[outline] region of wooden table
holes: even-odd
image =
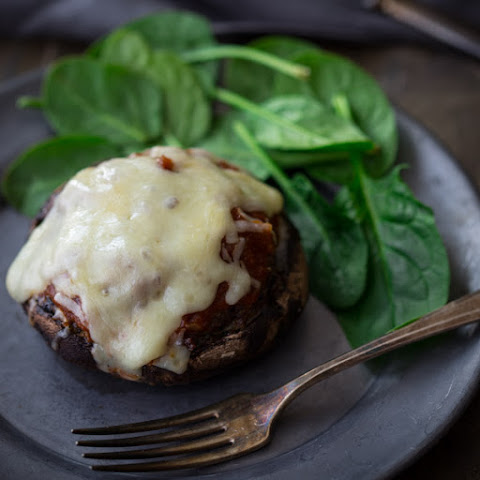
[[[394,104],[400,107],[427,127],[450,151],[466,171],[476,186],[480,186],[480,63],[443,48],[433,50],[414,46],[344,47],[332,46],[331,48],[349,56],[363,66],[377,78]],[[429,478],[437,480],[471,480],[480,479],[480,391],[466,410],[444,438],[423,457],[398,476],[395,480],[412,480]],[[81,51],[85,46],[44,40],[12,41],[0,41],[0,83],[27,71],[47,65],[58,56]]]

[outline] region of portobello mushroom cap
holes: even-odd
[[[245,267],[250,274],[250,267],[261,268],[264,273],[259,291],[254,295],[250,293],[233,305],[225,303],[225,292],[229,285],[219,285],[213,305],[192,318],[186,315],[172,339],[179,338],[181,344],[187,347],[190,355],[184,373],[177,373],[150,363],[141,367],[141,375],[131,378],[123,372],[112,369],[111,374],[151,384],[162,384],[166,385],[185,384],[212,376],[256,358],[271,348],[282,334],[300,315],[308,296],[308,283],[307,266],[298,233],[282,211],[269,220],[261,212],[246,212],[255,217],[270,222],[273,226],[272,238],[274,245],[269,254],[259,257],[264,251],[258,236],[254,233],[248,237],[242,255]],[[29,298],[22,304],[32,326],[40,332],[46,341],[63,359],[88,368],[99,368],[92,354],[93,343],[88,330],[72,311],[64,311],[54,300],[55,288],[50,284],[44,291]],[[54,204],[61,187],[49,199],[33,223],[33,228],[42,223]],[[229,164],[223,163],[222,168],[230,168]]]

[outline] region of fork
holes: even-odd
[[[258,394],[242,393],[201,409],[167,418],[109,427],[73,429],[71,433],[86,435],[115,435],[166,430],[161,432],[141,436],[77,441],[77,446],[94,447],[126,447],[152,445],[169,442],[164,446],[147,449],[83,453],[84,458],[122,460],[155,458],[157,461],[116,464],[95,464],[90,467],[95,470],[126,472],[144,472],[203,467],[233,459],[263,447],[271,438],[273,425],[285,407],[302,392],[322,380],[353,366],[406,345],[476,321],[480,319],[480,290],[451,302],[418,320],[355,349],[347,352],[311,370],[270,392]],[[163,459],[170,456],[176,457],[172,459]]]

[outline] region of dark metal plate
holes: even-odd
[[[0,298],[2,325],[0,340],[0,478],[5,479],[114,479],[120,475],[91,472],[76,446],[70,428],[138,421],[178,413],[213,402],[240,391],[262,391],[273,387],[347,349],[347,344],[334,318],[323,306],[312,299],[291,333],[276,350],[261,360],[214,379],[186,387],[163,388],[134,384],[67,364],[45,345],[41,337],[30,327],[20,307],[9,298],[3,284],[7,268],[27,236],[29,221],[3,205],[0,209]],[[331,379],[305,393],[287,409],[269,446],[258,452],[229,463],[196,471],[156,474],[154,478],[265,479],[381,479],[397,472],[438,438],[458,415],[470,397],[480,374],[480,334],[474,326],[391,355],[373,370],[361,366]],[[420,199],[433,207],[450,255],[452,270],[452,297],[480,288],[480,204],[476,193],[453,159],[425,130],[404,114],[399,113],[400,141],[399,161],[411,165],[406,174],[409,183]],[[16,79],[0,88],[0,171],[21,151],[50,133],[39,112],[16,110],[14,105],[17,95],[39,91],[40,73]]]

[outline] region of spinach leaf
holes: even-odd
[[[265,66],[239,59],[228,60],[225,69],[225,84],[226,88],[234,92],[255,102],[263,102],[272,96],[274,79],[278,73]],[[313,43],[291,37],[281,36],[268,36],[249,42],[248,46],[255,49],[289,59],[300,52],[314,47]]]
[[[235,122],[240,120],[241,116],[238,112],[230,112],[216,119],[209,136],[202,140],[198,146],[205,149],[226,160],[248,171],[253,175],[260,180],[266,180],[269,176],[269,172],[262,164],[251,149],[247,147],[235,132],[233,126]]]
[[[56,63],[47,75],[43,88],[44,108],[47,119],[56,131],[62,135],[99,135],[118,145],[140,145],[159,136],[161,132],[162,102],[161,95],[156,85],[149,79],[122,66],[110,65],[86,58],[71,58]]]
[[[314,187],[305,176],[299,175],[292,181],[282,172],[261,148],[252,135],[242,123],[236,123],[235,128],[237,133],[269,172],[281,188],[285,196],[285,209],[290,218],[299,231],[304,249],[309,263],[309,275],[311,283],[311,291],[320,299],[334,308],[346,308],[356,304],[364,289],[366,276],[367,254],[366,242],[361,229],[357,223],[338,206],[331,206],[316,192]]]
[[[308,243],[312,237],[316,239],[316,244],[309,258],[309,280],[311,293],[335,309],[342,309],[350,307],[358,301],[363,293],[366,285],[368,252],[367,243],[360,224],[351,218],[347,209],[347,205],[338,200],[332,205],[328,204],[305,175],[297,173],[291,180],[292,186],[309,206],[311,211],[322,225],[327,234],[325,238],[318,237],[318,232],[308,227],[312,225],[311,219],[305,222],[305,208],[297,215],[298,202],[287,200],[286,209],[303,231],[302,238],[308,236]]]
[[[181,60],[176,54],[168,51],[153,51],[138,33],[120,30],[107,37],[100,53],[100,59],[105,62],[115,64],[122,64],[144,74],[154,81],[166,94],[164,98],[165,105],[164,118],[166,134],[177,146],[191,146],[205,135],[209,129],[211,121],[211,112],[210,103],[205,94],[202,86],[195,71]]]
[[[86,136],[70,136],[66,137],[59,137],[45,141],[28,150],[9,166],[2,181],[2,191],[6,198],[13,206],[26,215],[34,216],[56,188],[66,181],[79,170],[90,165],[115,156],[119,153],[118,148],[102,138]]]
[[[350,159],[350,155],[351,151],[343,151],[340,149],[327,149],[310,150],[286,151],[270,149],[269,153],[279,166],[285,169],[293,169],[304,168],[314,178],[324,181],[343,184],[351,183],[354,176]],[[348,122],[352,121],[351,113],[348,101],[344,95],[336,95],[332,101],[332,106],[339,116]],[[372,154],[370,151],[363,156]]]
[[[373,148],[372,142],[356,127],[348,121],[332,112],[319,102],[307,97],[298,95],[274,97],[260,105],[265,109],[280,117],[284,118],[300,128],[295,129],[264,121],[257,116],[253,117],[251,126],[257,139],[262,146],[273,149],[288,150],[334,149],[338,151],[360,150],[367,151]]]
[[[304,168],[309,170],[320,166],[334,164],[341,162],[346,162],[349,164],[350,153],[348,151],[323,149],[315,150],[276,150],[272,149],[267,152],[283,170]]]
[[[379,155],[370,159],[367,165],[369,173],[374,176],[379,176],[385,173],[392,165],[396,156],[398,140],[394,113],[385,95],[373,78],[349,60],[334,54],[316,49],[311,49],[294,56],[292,60],[310,67],[312,73],[306,82],[301,82],[285,76],[275,76],[275,94],[299,94],[310,95],[326,103],[331,102],[339,94],[344,95],[348,101],[354,120],[361,130],[373,140],[380,148]]]
[[[102,61],[113,64],[119,64],[133,69],[154,81],[165,94],[164,99],[165,106],[164,113],[164,134],[170,139],[169,144],[174,143],[179,146],[192,146],[207,133],[210,127],[212,113],[209,100],[205,94],[196,72],[188,65],[182,61],[178,55],[168,51],[153,51],[138,33],[120,30],[111,34],[105,41],[99,57]]]
[[[210,128],[212,116],[210,102],[205,93],[196,72],[179,58],[175,53],[166,52],[153,52],[148,70],[151,78],[157,82],[165,93],[165,120],[166,128],[178,141],[182,146],[192,146],[207,134]]]
[[[210,60],[228,58],[236,58],[255,63],[277,72],[296,78],[304,79],[308,77],[310,73],[309,68],[289,61],[281,57],[253,48],[247,46],[223,44],[215,46],[197,49],[186,52],[182,55],[183,59],[190,63],[204,62]]]
[[[133,31],[123,30],[116,30],[106,38],[98,57],[103,61],[110,64],[127,66],[135,70],[147,69],[151,59],[151,50],[148,44],[141,35]]]
[[[148,45],[154,50],[168,50],[178,54],[199,48],[211,46],[217,43],[214,37],[209,23],[206,18],[190,12],[170,11],[146,16],[123,25],[118,31],[122,30],[139,34],[143,37]],[[218,69],[218,63],[213,61],[196,66],[202,81],[206,85],[214,85]],[[101,39],[89,49],[90,56],[98,56],[104,47],[105,39]]]
[[[413,194],[400,178],[400,168],[396,168],[386,177],[379,179],[370,179],[358,161],[356,183],[348,189],[360,215],[364,217],[363,222],[370,249],[368,280],[366,290],[360,302],[351,309],[339,312],[339,320],[353,346],[358,346],[389,331],[423,315],[443,305],[448,298],[449,274],[448,258],[435,224],[433,212],[414,198]]]
[[[167,49],[177,53],[202,47],[213,45],[217,43],[214,37],[208,20],[204,17],[191,12],[181,11],[169,11],[150,15],[134,20],[121,27],[127,30],[140,33],[151,47],[155,49]]]
[[[248,121],[260,131],[265,128],[269,133],[262,139],[268,144],[272,138],[277,142],[277,146],[283,143],[287,149],[290,142],[305,150],[311,149],[328,148],[333,151],[340,149],[346,149],[344,145],[326,137],[324,133],[329,132],[329,128],[326,124],[323,131],[321,125],[312,118],[307,118],[307,128],[301,124],[304,119],[302,113],[298,113],[298,108],[277,112],[262,105],[258,105],[235,93],[221,88],[217,88],[210,93],[212,97],[249,115]],[[351,151],[370,149],[372,144],[362,133],[355,130],[363,141],[352,142],[347,150]],[[343,119],[332,114],[333,121],[349,125],[349,135],[356,129]],[[297,99],[283,99],[278,104],[288,103],[292,100],[292,107]],[[300,96],[298,99],[305,108],[310,108],[303,105],[303,100]],[[314,103],[314,99],[310,99],[308,103]],[[319,106],[316,113],[323,107]],[[314,129],[321,130],[317,133]],[[308,128],[311,124],[313,129]]]
[[[42,98],[37,97],[30,95],[23,95],[18,98],[16,102],[16,107],[20,109],[33,108],[38,109],[42,109],[43,107],[43,102]]]
[[[310,177],[325,182],[330,182],[340,184],[346,184],[351,182],[355,176],[351,165],[350,156],[351,152],[339,151],[318,150],[290,151],[274,150],[272,149],[267,151],[271,157],[281,168],[286,170],[303,168]]]
[[[341,93],[336,93],[331,99],[331,104],[335,112],[341,117],[351,122],[353,121],[353,116],[351,111],[349,102],[345,94]]]

